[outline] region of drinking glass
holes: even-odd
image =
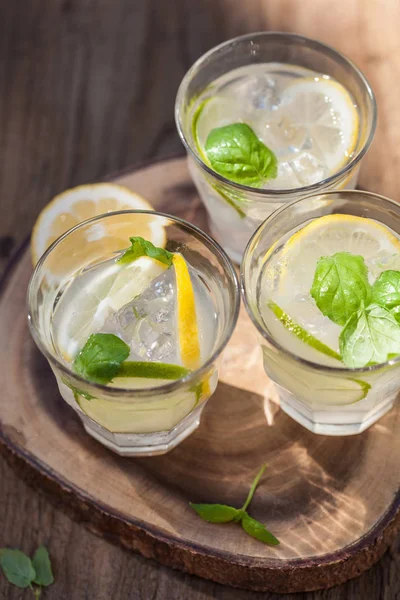
[[[347,58],[332,48],[318,41],[294,34],[274,32],[261,32],[241,36],[223,43],[209,51],[197,60],[185,75],[178,90],[175,107],[175,116],[178,132],[187,151],[189,169],[200,196],[206,207],[211,232],[235,262],[240,263],[246,245],[253,232],[266,217],[281,206],[291,201],[314,193],[336,189],[356,187],[360,163],[372,141],[375,132],[377,115],[375,97],[368,82],[358,68]],[[258,189],[233,182],[211,169],[197,149],[193,133],[191,108],[197,97],[219,77],[235,69],[257,63],[280,63],[302,67],[330,76],[343,85],[354,99],[359,115],[359,134],[352,157],[337,171],[319,182],[292,189]],[[239,212],[232,205],[240,208]]]
[[[175,217],[151,211],[121,211],[95,217],[76,226],[53,243],[39,260],[31,279],[28,292],[29,322],[31,333],[38,347],[47,359],[56,378],[61,395],[79,416],[87,433],[118,454],[129,456],[163,454],[176,446],[198,427],[204,406],[216,388],[218,380],[218,366],[221,353],[231,336],[237,320],[240,298],[236,273],[228,257],[215,241],[195,226]],[[149,388],[137,387],[123,388],[90,383],[75,373],[53,341],[52,324],[56,307],[71,281],[84,270],[111,259],[129,244],[126,235],[129,224],[137,231],[138,223],[150,218],[155,225],[165,227],[167,249],[181,253],[203,282],[216,316],[215,337],[209,357],[202,366],[180,379]]]
[[[248,243],[242,263],[241,278],[242,294],[247,311],[258,331],[262,348],[265,371],[278,389],[281,408],[295,420],[311,431],[327,435],[349,435],[362,432],[375,422],[391,408],[400,390],[400,355],[382,364],[350,369],[344,365],[336,367],[307,360],[282,345],[277,337],[272,335],[261,314],[260,289],[260,275],[265,265],[267,253],[278,251],[290,231],[299,229],[312,219],[331,214],[352,215],[372,219],[388,227],[400,238],[400,205],[389,199],[368,192],[344,190],[317,195],[291,202],[272,214],[257,230]],[[400,257],[395,254],[396,264],[400,264]]]

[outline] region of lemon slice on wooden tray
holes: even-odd
[[[122,210],[153,210],[152,206],[144,198],[125,187],[112,183],[99,183],[90,185],[83,185],[68,190],[56,196],[41,212],[34,226],[31,239],[31,251],[33,264],[36,264],[40,257],[51,244],[63,234],[83,221],[102,214]],[[134,220],[127,218],[126,227],[118,226],[118,236],[121,250],[129,244],[129,237],[139,235],[150,241],[158,247],[164,247],[166,242],[165,228],[159,219],[153,218],[149,215],[137,215]],[[116,243],[115,231],[107,232],[107,221],[102,224],[101,243],[105,253],[109,249],[115,249]],[[81,235],[74,234],[74,247],[70,250],[76,252],[77,245],[84,250],[88,241],[86,232],[82,230]],[[57,269],[58,273],[53,274],[61,274],[68,266],[68,254],[67,250],[63,255],[64,260],[58,260]]]

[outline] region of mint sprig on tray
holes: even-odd
[[[54,581],[49,554],[45,547],[41,544],[33,555],[32,559],[23,552],[17,549],[0,548],[0,565],[4,575],[10,583],[20,588],[30,588],[37,600],[41,595],[42,588],[51,585]]]
[[[312,287],[310,292],[321,312],[336,324],[344,326],[338,338],[342,360],[349,368],[359,368],[374,364],[378,364],[400,354],[400,271],[388,270],[381,273],[372,286],[368,280],[368,271],[363,258],[347,252],[339,252],[327,257],[321,257],[317,264]]]
[[[243,529],[247,534],[268,545],[277,545],[281,542],[270,532],[266,528],[262,523],[249,516],[247,509],[253,497],[259,482],[266,468],[265,463],[260,469],[252,484],[245,502],[240,509],[228,505],[214,504],[198,504],[190,503],[190,505],[203,520],[215,524],[219,524],[233,522],[240,523]]]

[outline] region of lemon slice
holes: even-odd
[[[282,94],[282,101],[277,110],[269,113],[265,132],[262,137],[264,142],[274,150],[279,159],[278,178],[268,182],[268,187],[272,189],[296,188],[316,183],[337,172],[354,155],[359,135],[359,117],[353,98],[339,82],[323,77],[300,78],[285,89]]]
[[[279,250],[275,244],[273,253],[270,249],[266,255],[268,267],[264,271],[262,286],[269,303],[273,302],[301,328],[326,346],[339,353],[339,338],[341,327],[332,322],[320,312],[310,294],[318,259],[324,256],[329,256],[338,252],[347,252],[364,257],[372,284],[383,269],[391,268],[396,269],[400,267],[400,240],[386,227],[372,219],[343,214],[333,214],[314,219],[292,235]],[[311,354],[308,347],[313,345],[298,341],[293,334],[293,327],[288,327],[284,332],[282,326],[283,322],[275,312],[275,320],[266,308],[264,316],[267,326],[276,338],[286,347],[304,357],[321,363],[330,364],[330,360],[314,350]]]
[[[71,361],[76,354],[82,347],[91,333],[101,330],[107,318],[144,291],[153,279],[159,276],[168,266],[145,255],[133,262],[126,264],[113,263],[100,274],[92,275],[90,270],[80,276],[86,279],[81,284],[81,293],[77,293],[76,287],[72,290],[66,290],[63,305],[63,315],[55,329],[57,333],[57,345],[61,350],[65,359]],[[54,317],[57,322],[58,317],[57,310]]]
[[[41,212],[34,226],[31,239],[31,252],[34,265],[51,243],[68,230],[85,220],[98,215],[119,210],[153,210],[150,204],[143,198],[125,187],[111,183],[101,183],[90,185],[83,185],[68,190],[56,196]],[[52,275],[61,275],[68,271],[71,265],[78,263],[77,253],[88,254],[89,248],[94,251],[97,243],[104,251],[104,255],[109,250],[122,249],[128,245],[129,237],[139,235],[150,241],[158,247],[163,247],[166,242],[165,230],[160,220],[147,215],[137,215],[134,221],[128,219],[125,230],[123,226],[118,228],[118,240],[114,232],[106,232],[107,223],[102,224],[102,236],[97,240],[87,240],[88,233],[83,231],[74,235],[73,247],[69,253],[66,247],[63,255],[51,264]]]
[[[188,268],[185,260],[182,255],[176,253],[173,257],[173,265],[175,270],[177,297],[177,310],[178,332],[180,347],[181,359],[184,366],[191,369],[197,369],[200,365],[200,345],[194,292]]]
[[[372,275],[385,262],[391,265],[396,263],[400,250],[400,241],[390,230],[380,223],[372,219],[344,214],[332,214],[315,219],[299,230],[286,242],[282,255],[288,267],[289,263],[294,274],[294,269],[301,268],[303,272],[308,271],[313,278],[317,260],[322,256],[327,256],[342,251],[363,256],[368,267],[372,270]],[[309,284],[309,278],[306,279],[305,285]]]

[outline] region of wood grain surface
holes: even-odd
[[[208,48],[234,35],[261,29],[294,31],[321,39],[344,51],[363,69],[375,89],[380,108],[377,136],[361,172],[361,186],[399,199],[397,176],[400,154],[398,141],[400,68],[399,55],[400,4],[395,0],[304,0],[249,0],[240,3],[235,0],[40,0],[8,2],[0,0],[0,262],[3,266],[21,239],[28,234],[39,210],[54,194],[72,185],[97,179],[137,161],[181,150],[173,119],[173,106],[177,85],[190,64]],[[215,597],[224,600],[276,599],[275,595],[236,591],[166,569],[96,538],[24,483],[1,460],[0,499],[1,545],[17,546],[31,552],[40,541],[48,544],[55,563],[56,583],[43,596],[49,600],[86,599],[203,600]],[[284,597],[295,600],[395,600],[400,598],[400,544],[398,539],[379,564],[356,580],[326,592]],[[10,586],[0,577],[0,597],[14,600],[30,596]]]
[[[316,436],[292,420],[277,405],[277,392],[264,373],[256,332],[243,306],[233,335],[226,348],[219,374],[219,385],[203,413],[198,431],[166,456],[131,460],[114,455],[87,436],[76,414],[60,397],[52,371],[30,337],[24,308],[28,282],[32,271],[29,249],[25,247],[13,263],[0,291],[0,390],[0,450],[30,482],[55,495],[56,500],[100,535],[112,535],[119,544],[169,566],[228,585],[259,591],[295,592],[325,588],[347,581],[372,566],[381,556],[400,529],[400,475],[397,462],[400,451],[400,404],[362,435],[345,437]],[[207,230],[205,210],[192,183],[185,158],[158,161],[114,180],[150,199],[155,209],[186,219]],[[282,542],[275,549],[250,539],[235,525],[216,526],[202,522],[188,506],[188,501],[242,505],[257,468],[264,461],[269,465],[250,508],[253,516],[266,524]]]

